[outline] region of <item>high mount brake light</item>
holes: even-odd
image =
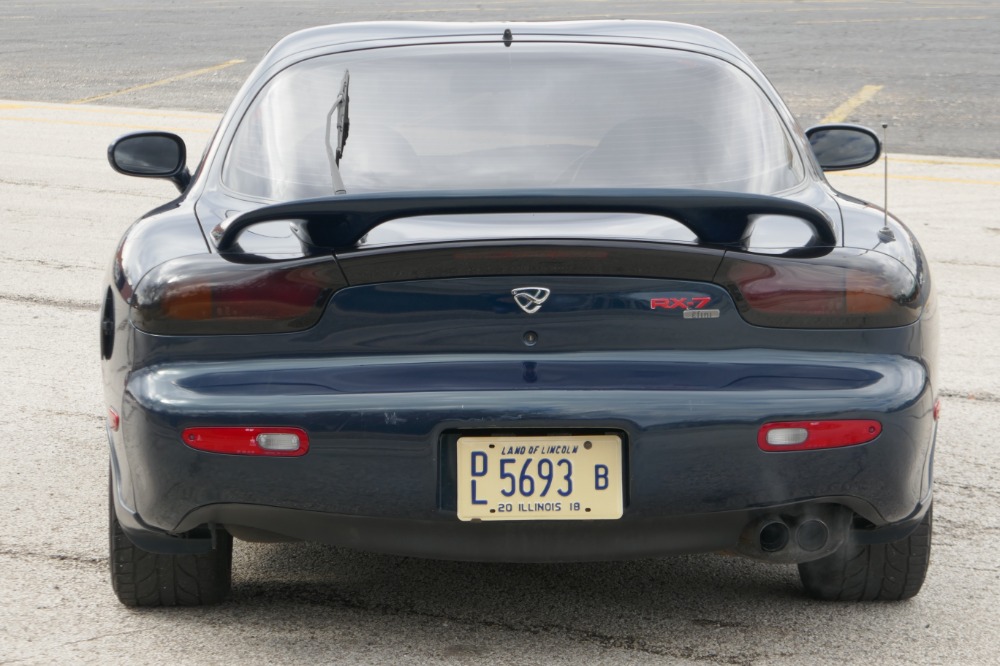
[[[234,455],[298,457],[305,454],[309,448],[308,434],[300,428],[276,427],[199,427],[185,429],[182,434],[182,439],[189,447],[203,451]]]
[[[206,257],[185,258],[168,262],[151,271],[137,286],[131,314],[132,322],[140,329],[150,333],[179,335],[200,334],[246,334],[288,332],[306,329],[316,323],[332,293],[346,284],[338,265],[331,257],[284,263],[233,263],[211,255]]]
[[[747,254],[730,254],[720,265],[717,281],[730,291],[744,319],[754,325],[784,328],[877,328],[907,325],[918,319],[926,296],[913,274],[895,259],[877,252],[839,248],[821,257],[795,259]]]
[[[825,421],[775,422],[764,424],[758,432],[758,447],[765,451],[774,452],[813,450],[844,447],[867,443],[878,437],[882,430],[881,423],[873,420],[831,420]]]

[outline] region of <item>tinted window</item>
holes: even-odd
[[[223,182],[237,192],[274,201],[332,195],[342,181],[347,192],[560,187],[674,187],[769,193],[789,188],[802,180],[802,168],[773,107],[753,81],[740,70],[716,58],[667,49],[605,45],[516,43],[511,48],[493,43],[389,48],[320,57],[293,65],[273,78],[255,100],[239,127],[224,165]],[[349,71],[349,132],[338,169],[328,144],[336,142],[337,100]]]

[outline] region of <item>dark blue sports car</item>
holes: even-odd
[[[917,594],[926,574],[930,544],[933,453],[937,415],[935,308],[926,258],[909,230],[881,209],[832,190],[822,171],[871,165],[882,150],[877,134],[859,126],[830,124],[802,132],[770,84],[743,52],[717,33],[691,26],[642,20],[558,23],[363,23],[316,28],[290,35],[270,51],[235,98],[192,177],[183,140],[169,133],[143,132],[122,136],[109,147],[109,162],[122,174],[171,179],[182,194],[138,220],[120,241],[105,286],[100,333],[111,464],[110,531],[112,582],[122,603],[141,606],[216,603],[230,591],[232,540],[311,540],[353,548],[433,558],[519,562],[609,560],[728,550],[772,562],[798,564],[805,592],[820,599],[904,599]]]

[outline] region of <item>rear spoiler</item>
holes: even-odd
[[[224,221],[212,231],[219,253],[238,252],[237,240],[243,231],[256,224],[285,220],[291,223],[298,237],[309,246],[336,251],[353,248],[370,231],[384,222],[417,216],[471,214],[574,213],[624,213],[662,216],[685,224],[704,244],[730,246],[740,244],[754,218],[763,215],[792,216],[808,222],[816,232],[813,247],[836,245],[834,226],[824,213],[807,204],[771,196],[700,190],[658,189],[554,189],[550,190],[405,192],[347,195],[274,204],[240,214]]]

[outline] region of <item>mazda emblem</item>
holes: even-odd
[[[543,287],[523,287],[513,289],[511,292],[517,305],[526,313],[532,314],[538,311],[542,305],[550,296],[550,289]]]

